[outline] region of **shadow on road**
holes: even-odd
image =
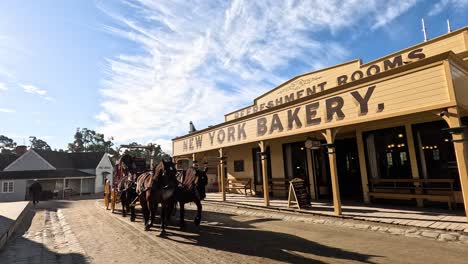
[[[165,237],[176,242],[194,245],[219,250],[235,253],[291,263],[326,263],[315,258],[319,257],[325,257],[343,260],[352,260],[367,263],[373,263],[369,258],[378,256],[362,254],[320,244],[295,235],[258,229],[252,224],[278,220],[262,218],[246,221],[237,221],[233,215],[216,212],[204,213],[205,220],[201,227],[194,226],[192,222],[188,223],[186,229],[181,232],[176,227],[172,227]],[[193,219],[194,211],[187,210],[186,219]],[[176,224],[179,221],[171,221]]]
[[[36,207],[29,210],[20,226],[12,239],[9,240],[4,248],[0,252],[0,263],[4,264],[23,263],[62,263],[85,264],[90,263],[84,255],[75,253],[59,253],[51,251],[42,244],[29,239],[24,236],[29,229],[37,211],[46,210],[51,210],[48,207],[49,203],[45,202],[41,202],[42,206],[37,205]],[[55,201],[58,207],[54,208],[65,207],[62,203]]]

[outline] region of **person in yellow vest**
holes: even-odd
[[[110,182],[107,177],[105,180],[105,181],[104,200],[106,208],[106,210],[109,210],[109,202],[111,190],[111,186]]]

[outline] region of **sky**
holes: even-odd
[[[359,58],[365,63],[391,53],[422,42],[421,18],[424,18],[429,39],[447,33],[447,18],[453,30],[468,26],[468,0],[332,1],[249,1],[234,1],[90,0],[1,0],[0,5],[0,134],[12,138],[19,144],[29,144],[29,136],[35,136],[48,142],[55,149],[66,149],[77,128],[88,128],[104,134],[108,138],[112,137],[117,145],[131,142],[160,144],[166,152],[171,153],[171,139],[188,133],[190,120],[198,130],[224,121],[224,114],[251,104],[254,98],[298,75]]]

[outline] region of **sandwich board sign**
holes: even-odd
[[[289,191],[288,198],[288,208],[290,208],[293,202],[294,204],[298,206],[299,209],[310,207],[309,193],[307,191],[305,181],[299,178],[294,178],[294,179],[290,181]]]

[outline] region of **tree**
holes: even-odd
[[[34,136],[31,136],[30,139],[31,144],[31,148],[37,150],[51,151],[52,150],[48,143],[43,140],[39,139]]]
[[[74,136],[74,140],[73,142],[68,144],[68,147],[69,151],[74,152],[82,152],[84,151],[83,140],[83,135],[80,130],[80,128],[77,128],[77,130]]]
[[[0,135],[0,153],[8,152],[12,152],[10,151],[15,148],[17,144],[10,138],[6,137],[8,136]]]
[[[158,144],[150,144],[146,146],[152,146],[154,147],[154,151],[152,153],[142,148],[127,148],[126,150],[130,155],[134,157],[145,158],[148,162],[152,159],[153,160],[153,164],[157,164],[165,157],[169,156],[168,154],[164,152]],[[126,145],[131,146],[137,146],[141,145],[136,142],[132,142],[132,143]],[[124,153],[119,153],[120,156]],[[116,159],[118,158],[116,155]]]
[[[68,144],[69,151],[74,152],[106,152],[111,154],[115,154],[115,150],[111,147],[114,145],[112,141],[114,139],[111,137],[106,140],[104,134],[98,133],[92,130],[85,128],[78,128],[74,136],[74,141]]]

